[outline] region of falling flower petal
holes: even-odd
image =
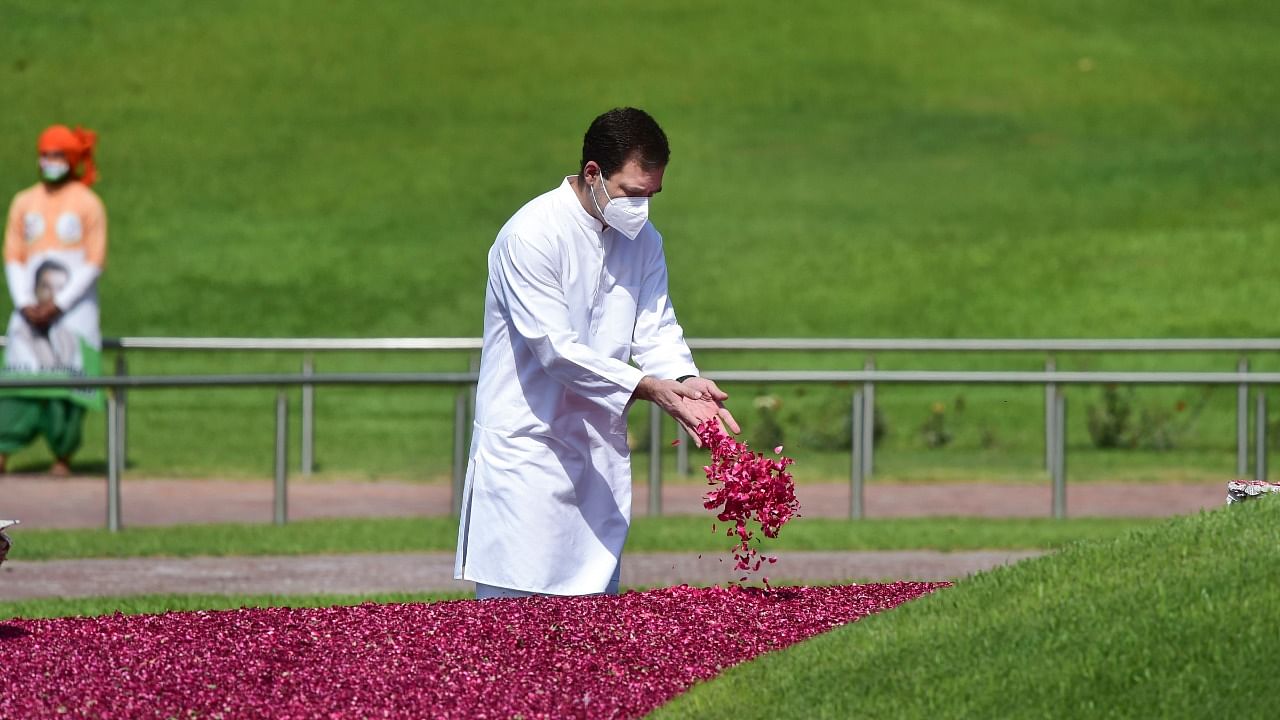
[[[704,508],[715,511],[717,520],[733,523],[727,535],[737,537],[737,544],[733,551],[736,569],[751,572],[759,569],[758,550],[750,544],[754,536],[747,524],[749,520],[755,521],[765,537],[776,538],[781,527],[799,512],[793,477],[786,469],[795,462],[785,455],[775,459],[751,451],[748,445],[725,433],[719,422],[706,422],[697,428],[698,438],[711,454],[711,463],[703,468],[711,489],[704,497]],[[783,446],[777,446],[775,453],[780,454]]]

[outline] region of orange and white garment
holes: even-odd
[[[5,273],[14,307],[8,326],[8,342],[5,353],[5,371],[21,373],[58,371],[79,374],[85,370],[85,352],[101,353],[101,341],[97,281],[105,266],[107,239],[106,210],[97,195],[82,182],[72,181],[51,189],[42,182],[17,194],[9,210],[4,239]],[[51,299],[63,313],[45,336],[34,331],[19,312],[22,308]]]

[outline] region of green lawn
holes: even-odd
[[[1280,504],[1270,499],[1164,522],[1110,539],[1072,545],[1056,554],[983,573],[923,599],[739,666],[687,693],[652,715],[656,718],[709,717],[770,718],[1101,717],[1207,717],[1262,718],[1274,715],[1256,672],[1280,664],[1275,628],[1280,625],[1280,597],[1275,592],[1276,568],[1280,566]]]
[[[101,131],[101,190],[111,217],[110,267],[101,284],[106,335],[478,336],[487,246],[513,210],[575,169],[582,131],[596,113],[623,102],[647,107],[671,136],[674,154],[653,218],[665,235],[674,301],[689,336],[1068,337],[1276,336],[1280,288],[1264,270],[1280,257],[1280,156],[1274,109],[1280,106],[1280,6],[1262,0],[1152,5],[1137,0],[1025,3],[1010,0],[894,3],[652,2],[639,9],[579,0],[550,7],[504,0],[463,3],[237,0],[213,3],[0,0],[0,85],[10,101],[0,119],[0,195],[34,182],[33,139],[48,122],[84,123]],[[1036,472],[1042,413],[1037,389],[890,389],[880,393],[887,422],[884,472],[909,478],[950,473],[1023,477]],[[268,475],[274,403],[270,390],[135,392],[131,397],[130,472],[141,475]],[[436,479],[448,473],[451,397],[427,390],[324,390],[318,397],[318,459],[326,474]],[[1171,455],[1139,456],[1135,468],[1109,454],[1080,456],[1073,473],[1212,477],[1231,472],[1233,401],[1231,391],[1216,392]],[[844,393],[741,387],[734,404],[751,434],[761,430],[750,400],[767,392],[784,397],[783,426],[796,457],[820,447],[810,436],[848,400]],[[299,356],[133,354],[133,373],[294,370]],[[323,354],[321,370],[463,369],[467,356]],[[1060,358],[1061,367],[1230,369],[1236,357],[1082,357]],[[718,352],[702,359],[706,368],[862,366],[863,356],[734,356]],[[889,357],[877,358],[881,367],[1041,367],[1040,356]],[[946,450],[925,449],[919,429],[936,401],[952,406],[961,392],[967,407]],[[1154,416],[1200,397],[1195,389],[1144,392],[1141,403]],[[1071,442],[1086,445],[1085,410],[1095,391],[1072,393]],[[91,418],[82,467],[101,467],[101,416]],[[15,457],[17,467],[35,467],[48,456],[36,449]],[[1258,354],[1254,367],[1275,370],[1280,359]]]
[[[282,555],[373,552],[452,552],[456,545],[456,521],[443,518],[417,518],[413,519],[323,520],[294,522],[285,526],[228,524],[128,528],[115,535],[103,530],[12,530],[16,545],[10,557],[21,560],[42,560],[115,557]],[[799,518],[789,523],[779,537],[764,544],[764,550],[873,550],[932,549],[945,551],[983,549],[1051,549],[1076,540],[1109,537],[1156,521],[1124,518],[1018,519],[935,518],[871,519],[857,522],[814,518]],[[635,519],[626,549],[630,552],[728,552],[733,543],[722,534],[727,528],[719,522],[717,534],[712,532],[713,518],[674,517],[642,518]]]

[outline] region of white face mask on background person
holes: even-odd
[[[70,164],[64,160],[42,159],[39,160],[41,176],[43,180],[50,182],[58,182],[64,179],[70,171]]]
[[[629,239],[634,240],[638,235],[648,220],[649,198],[645,197],[625,197],[614,198],[610,197],[605,186],[605,182],[602,172],[600,176],[600,188],[604,193],[608,202],[601,208],[593,190],[592,198],[597,210],[601,215],[605,224],[617,230]]]

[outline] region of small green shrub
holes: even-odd
[[[930,413],[920,429],[922,439],[927,448],[936,449],[943,448],[950,444],[953,438],[952,432],[947,428],[946,421],[947,416],[945,404],[941,402],[934,402],[930,409]]]
[[[1132,447],[1134,443],[1133,431],[1130,424],[1132,413],[1133,388],[1129,387],[1122,390],[1116,385],[1110,384],[1103,387],[1101,405],[1089,405],[1087,409],[1087,427],[1094,446],[1101,449],[1111,449],[1123,447]]]
[[[779,415],[782,405],[782,400],[775,394],[763,394],[753,399],[753,406],[757,414],[756,421],[749,427],[744,427],[744,433],[747,437],[749,444],[758,451],[764,452],[766,448],[770,449],[785,443],[785,431],[779,419]]]

